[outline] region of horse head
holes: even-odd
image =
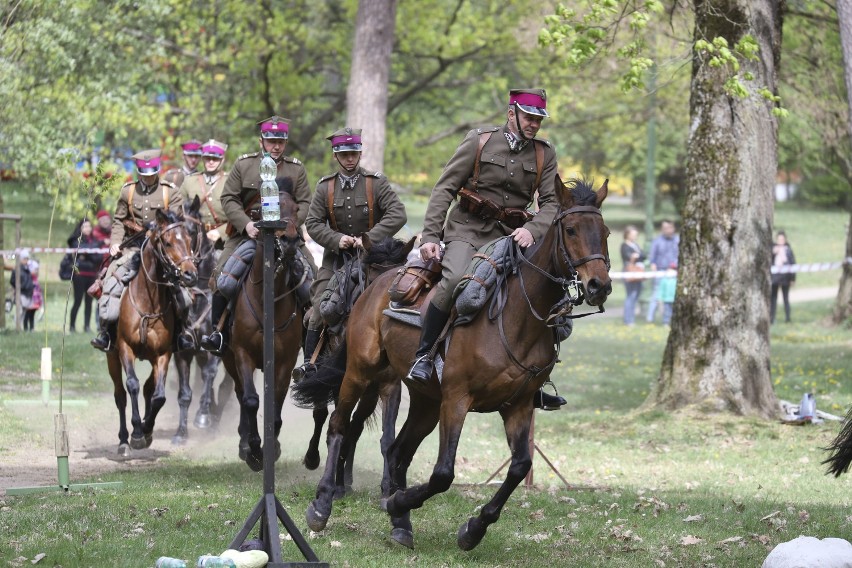
[[[301,241],[301,236],[299,230],[298,213],[299,207],[293,195],[293,183],[290,177],[278,177],[276,181],[279,191],[280,220],[285,223],[284,228],[275,231],[276,243],[276,255],[289,261],[294,258]]]
[[[183,207],[185,225],[190,236],[191,249],[197,259],[196,264],[206,257],[212,247],[212,243],[205,237],[204,226],[201,213],[201,199],[196,195],[191,202],[184,202]]]
[[[154,224],[149,233],[149,239],[152,243],[161,266],[167,278],[183,286],[190,287],[196,284],[198,277],[196,262],[192,249],[192,239],[183,218],[170,211],[157,210]]]
[[[565,185],[558,176],[555,180],[559,209],[554,222],[559,225],[557,236],[559,263],[564,274],[580,282],[585,293],[586,302],[590,305],[597,306],[602,305],[612,290],[611,280],[609,276],[610,263],[607,242],[610,231],[604,223],[600,209],[608,191],[608,180],[596,191],[585,180],[571,179]]]

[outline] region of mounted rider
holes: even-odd
[[[441,280],[426,312],[422,327],[420,343],[407,379],[427,383],[433,375],[433,362],[430,355],[434,345],[448,321],[453,303],[453,293],[478,249],[493,240],[508,235],[522,248],[529,247],[542,238],[553,221],[558,208],[554,187],[557,170],[556,153],[548,142],[536,138],[543,118],[549,116],[546,110],[546,93],[544,89],[510,89],[506,123],[501,127],[480,128],[469,131],[445,167],[432,192],[425,216],[420,251],[422,260],[440,259],[442,266]],[[542,392],[535,397],[536,405],[548,410],[557,409],[566,401]],[[539,210],[533,217],[526,209],[535,201],[536,193]],[[482,208],[477,207],[484,200],[490,206]],[[458,198],[460,203],[451,209],[452,202]],[[446,246],[441,250],[441,240]]]
[[[227,218],[221,203],[221,196],[224,188],[227,172],[223,171],[224,160],[228,145],[215,139],[210,139],[201,146],[203,168],[200,173],[194,173],[186,176],[180,188],[181,194],[185,202],[189,203],[197,196],[201,204],[200,214],[203,225],[203,231],[217,250],[222,250],[226,237]]]
[[[405,207],[382,173],[367,170],[360,165],[362,147],[361,130],[347,127],[338,130],[327,137],[331,144],[332,154],[338,165],[338,171],[321,178],[317,184],[306,222],[307,233],[324,248],[323,261],[311,288],[312,309],[304,344],[304,363],[308,363],[318,345],[324,324],[320,309],[320,300],[335,270],[342,266],[344,251],[352,251],[362,247],[362,238],[365,234],[374,243],[397,233],[408,222]]]
[[[111,261],[103,280],[102,292],[98,300],[98,311],[101,323],[101,332],[91,342],[92,346],[105,352],[115,349],[117,335],[118,307],[123,290],[138,270],[138,262],[131,262],[140,250],[148,223],[155,221],[157,210],[169,210],[182,216],[183,197],[173,183],[158,178],[161,170],[161,150],[153,149],[140,152],[132,156],[137,170],[137,181],[127,183],[121,188],[119,198],[112,219],[110,254]],[[182,331],[182,319],[179,313],[176,322],[176,350],[191,349],[194,343]]]
[[[278,178],[291,178],[293,185],[293,196],[298,205],[298,223],[301,228],[307,216],[311,200],[311,194],[304,165],[296,158],[284,155],[289,134],[289,120],[278,116],[272,116],[257,123],[260,133],[259,143],[261,151],[242,155],[238,158],[225,182],[221,197],[221,205],[228,221],[226,242],[212,278],[214,285],[225,263],[239,246],[249,239],[257,239],[261,231],[254,224],[260,220],[260,163],[265,151],[276,161]],[[219,328],[220,321],[228,306],[228,299],[215,289],[212,300],[213,334],[202,336],[201,347],[216,354],[221,354],[227,342],[224,332],[227,327]],[[306,247],[302,245],[301,249],[315,274],[316,268]]]
[[[198,163],[202,156],[202,143],[194,138],[181,144],[183,160],[183,164],[178,168],[169,170],[162,178],[172,183],[179,189],[187,176],[197,173],[198,169]]]

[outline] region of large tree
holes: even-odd
[[[349,82],[347,90],[347,124],[364,129],[362,136],[365,145],[362,155],[362,166],[380,171],[384,166],[385,133],[388,102],[388,87],[395,28],[397,0],[359,0],[357,12]]]
[[[837,0],[837,9],[844,66],[844,75],[846,87],[848,104],[847,127],[851,139],[852,137],[852,0]],[[844,264],[843,271],[832,317],[833,321],[837,324],[843,323],[852,316],[852,264]],[[846,258],[852,257],[852,213],[850,213],[850,219],[847,229]]]
[[[753,96],[745,98],[733,97],[725,87],[731,70],[712,63],[713,53],[697,50],[693,62],[690,108],[691,128],[688,146],[687,191],[682,224],[677,294],[675,312],[658,381],[649,402],[668,408],[694,406],[703,410],[755,414],[770,418],[776,416],[779,407],[770,382],[770,365],[768,297],[770,260],[766,244],[772,241],[773,191],[776,170],[777,124],[772,102]],[[756,58],[744,64],[753,77],[753,83],[774,92],[780,56],[782,23],[781,2],[770,0],[696,0],[694,41],[736,46],[751,37],[758,47]]]

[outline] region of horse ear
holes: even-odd
[[[413,249],[418,238],[415,234],[415,236],[411,237],[404,247],[404,250],[406,259]]]
[[[155,214],[155,218],[158,224],[167,224],[168,222],[168,218],[162,209],[157,209]]]
[[[369,251],[372,248],[373,244],[367,233],[364,233],[361,238],[362,242],[362,246],[365,251]]]
[[[201,203],[200,199],[198,195],[196,195],[193,200],[190,206],[190,212],[196,212],[200,211]]]
[[[604,182],[601,187],[596,193],[596,201],[595,203],[597,208],[600,209],[603,202],[607,196],[608,192],[608,177]]]
[[[574,206],[574,197],[570,190],[564,183],[558,173],[555,178],[555,192],[561,209],[568,209]]]

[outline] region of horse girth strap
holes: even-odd
[[[327,202],[327,206],[329,219],[329,223],[332,229],[337,232],[341,232],[338,225],[334,211],[334,198],[335,184],[337,176],[335,175],[328,181]],[[370,176],[365,176],[366,192],[366,196],[368,208],[368,231],[372,229],[374,225],[374,207],[373,178]]]

